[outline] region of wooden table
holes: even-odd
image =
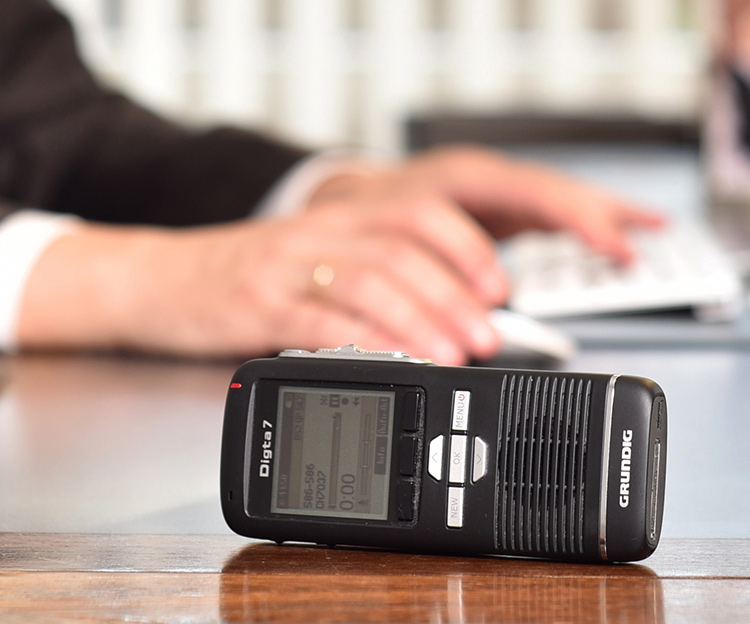
[[[447,557],[248,542],[234,536],[189,536],[2,534],[0,540],[0,622],[32,622],[540,622],[559,623],[610,622],[747,622],[750,615],[750,542],[743,540],[666,540],[651,559],[640,565],[580,565],[492,558]]]
[[[579,565],[494,558],[449,557],[253,543],[230,533],[222,520],[218,498],[218,460],[224,397],[235,363],[185,362],[113,357],[25,356],[0,361],[0,622],[251,622],[255,621],[554,622],[750,622],[750,529],[743,507],[748,486],[748,453],[727,453],[746,426],[747,416],[725,409],[713,412],[713,438],[701,428],[699,387],[677,387],[683,370],[695,368],[686,354],[636,361],[637,354],[592,354],[574,364],[590,370],[611,364],[636,369],[656,367],[669,386],[673,409],[666,529],[670,529],[653,557],[638,565]],[[742,404],[748,378],[735,367],[711,366],[711,373],[728,381],[712,390]],[[688,460],[701,448],[710,481],[696,481]],[[701,362],[711,361],[709,353],[694,355]],[[681,522],[690,513],[701,522]],[[716,500],[715,505],[694,502]]]

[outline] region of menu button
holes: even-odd
[[[456,431],[467,431],[469,420],[469,409],[471,394],[469,391],[463,390],[456,390],[453,395],[452,418],[452,429]]]

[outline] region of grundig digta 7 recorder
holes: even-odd
[[[648,557],[658,545],[662,521],[667,437],[666,401],[661,388],[652,381],[632,376],[440,366],[399,353],[372,353],[350,346],[332,350],[283,352],[277,358],[248,361],[235,374],[228,393],[222,444],[221,493],[224,517],[233,531],[252,538],[465,554],[497,554],[574,561],[634,561]]]

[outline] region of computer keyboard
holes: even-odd
[[[707,226],[692,222],[678,222],[656,230],[640,230],[632,232],[632,244],[636,252],[636,259],[630,266],[621,266],[612,260],[594,253],[571,235],[563,233],[530,232],[521,234],[503,246],[502,257],[512,278],[512,292],[509,307],[515,311],[539,318],[552,318],[685,308],[691,308],[700,320],[727,320],[737,317],[742,311],[744,299],[742,282],[730,259],[713,236]]]

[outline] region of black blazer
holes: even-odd
[[[246,215],[268,189],[287,170],[307,152],[252,132],[231,128],[218,128],[207,131],[192,131],[157,116],[120,95],[99,85],[79,59],[70,23],[45,0],[0,0],[0,216],[22,206],[76,214],[95,221],[188,225],[232,220]]]

